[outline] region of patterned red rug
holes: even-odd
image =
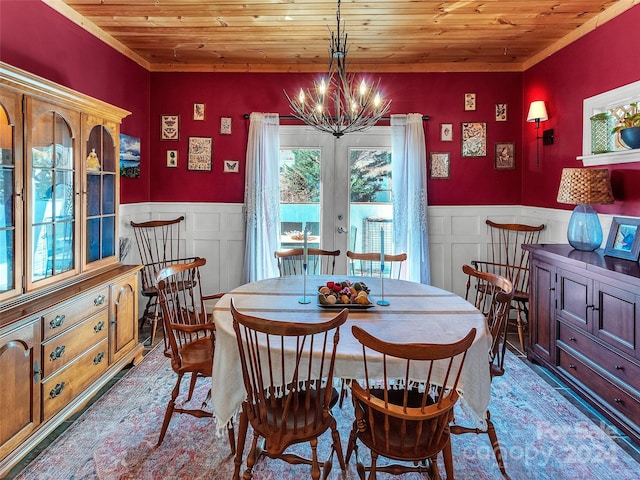
[[[216,438],[213,419],[198,419],[185,415],[174,415],[161,448],[156,446],[166,404],[175,380],[168,360],[157,347],[81,416],[77,421],[16,477],[23,480],[68,479],[149,479],[230,479],[233,468],[227,437]],[[512,479],[600,479],[635,480],[640,477],[640,466],[600,428],[588,419],[522,362],[509,353],[506,376],[494,380],[490,407],[501,445],[507,470]],[[501,478],[486,435],[457,435],[452,438],[456,478],[478,480]],[[278,461],[263,459],[254,468],[254,478],[284,480],[308,477],[308,466],[294,466]],[[345,449],[352,418],[350,405],[346,401],[343,409],[334,408]],[[335,461],[330,479],[357,479],[353,457],[345,474]],[[193,402],[201,404],[210,384],[204,380],[199,386]],[[327,434],[320,439],[320,458],[326,458],[330,440]],[[458,408],[457,419],[461,424],[466,415]],[[406,474],[403,479],[424,478],[418,475]],[[378,479],[392,478],[381,473]],[[367,450],[361,446],[361,454]]]

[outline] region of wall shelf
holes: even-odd
[[[608,165],[617,164],[631,163],[640,161],[640,149],[632,150],[621,149],[612,152],[596,154],[592,154],[591,142],[592,136],[592,130],[591,117],[596,114],[609,111],[616,108],[627,105],[633,102],[640,102],[640,80],[603,93],[584,99],[583,104],[583,134],[582,155],[576,159],[582,161],[584,166]]]

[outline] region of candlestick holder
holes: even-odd
[[[297,301],[301,304],[308,304],[310,303],[310,299],[306,297],[306,286],[307,268],[307,264],[303,262],[303,296]]]
[[[389,301],[385,300],[384,297],[384,264],[381,264],[381,299],[377,301],[377,305],[384,306],[388,306],[390,305]]]

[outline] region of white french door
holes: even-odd
[[[374,127],[366,132],[349,134],[337,139],[329,134],[319,132],[307,126],[280,126],[280,184],[281,248],[291,248],[302,245],[302,231],[306,228],[309,232],[309,246],[332,250],[339,249],[342,253],[336,264],[336,274],[347,274],[346,250],[379,252],[381,234],[387,243],[386,252],[393,253],[393,214],[391,192],[391,127]]]

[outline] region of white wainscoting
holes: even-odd
[[[141,203],[120,205],[120,235],[131,239],[132,244],[124,263],[139,263],[139,256],[129,221],[140,222],[155,219],[165,219],[185,216],[184,228],[182,235],[186,256],[201,256],[208,260],[203,272],[203,289],[209,293],[230,290],[242,283],[244,248],[244,221],[243,204],[205,203]],[[543,223],[546,227],[541,236],[541,243],[566,243],[566,231],[571,211],[523,206],[434,206],[428,208],[432,283],[436,286],[463,295],[465,279],[461,272],[461,266],[475,259],[486,259],[489,238],[488,229],[484,221],[488,218],[499,223],[524,223],[534,225]],[[612,215],[600,215],[606,241]],[[144,307],[146,300],[142,298],[140,308]]]

